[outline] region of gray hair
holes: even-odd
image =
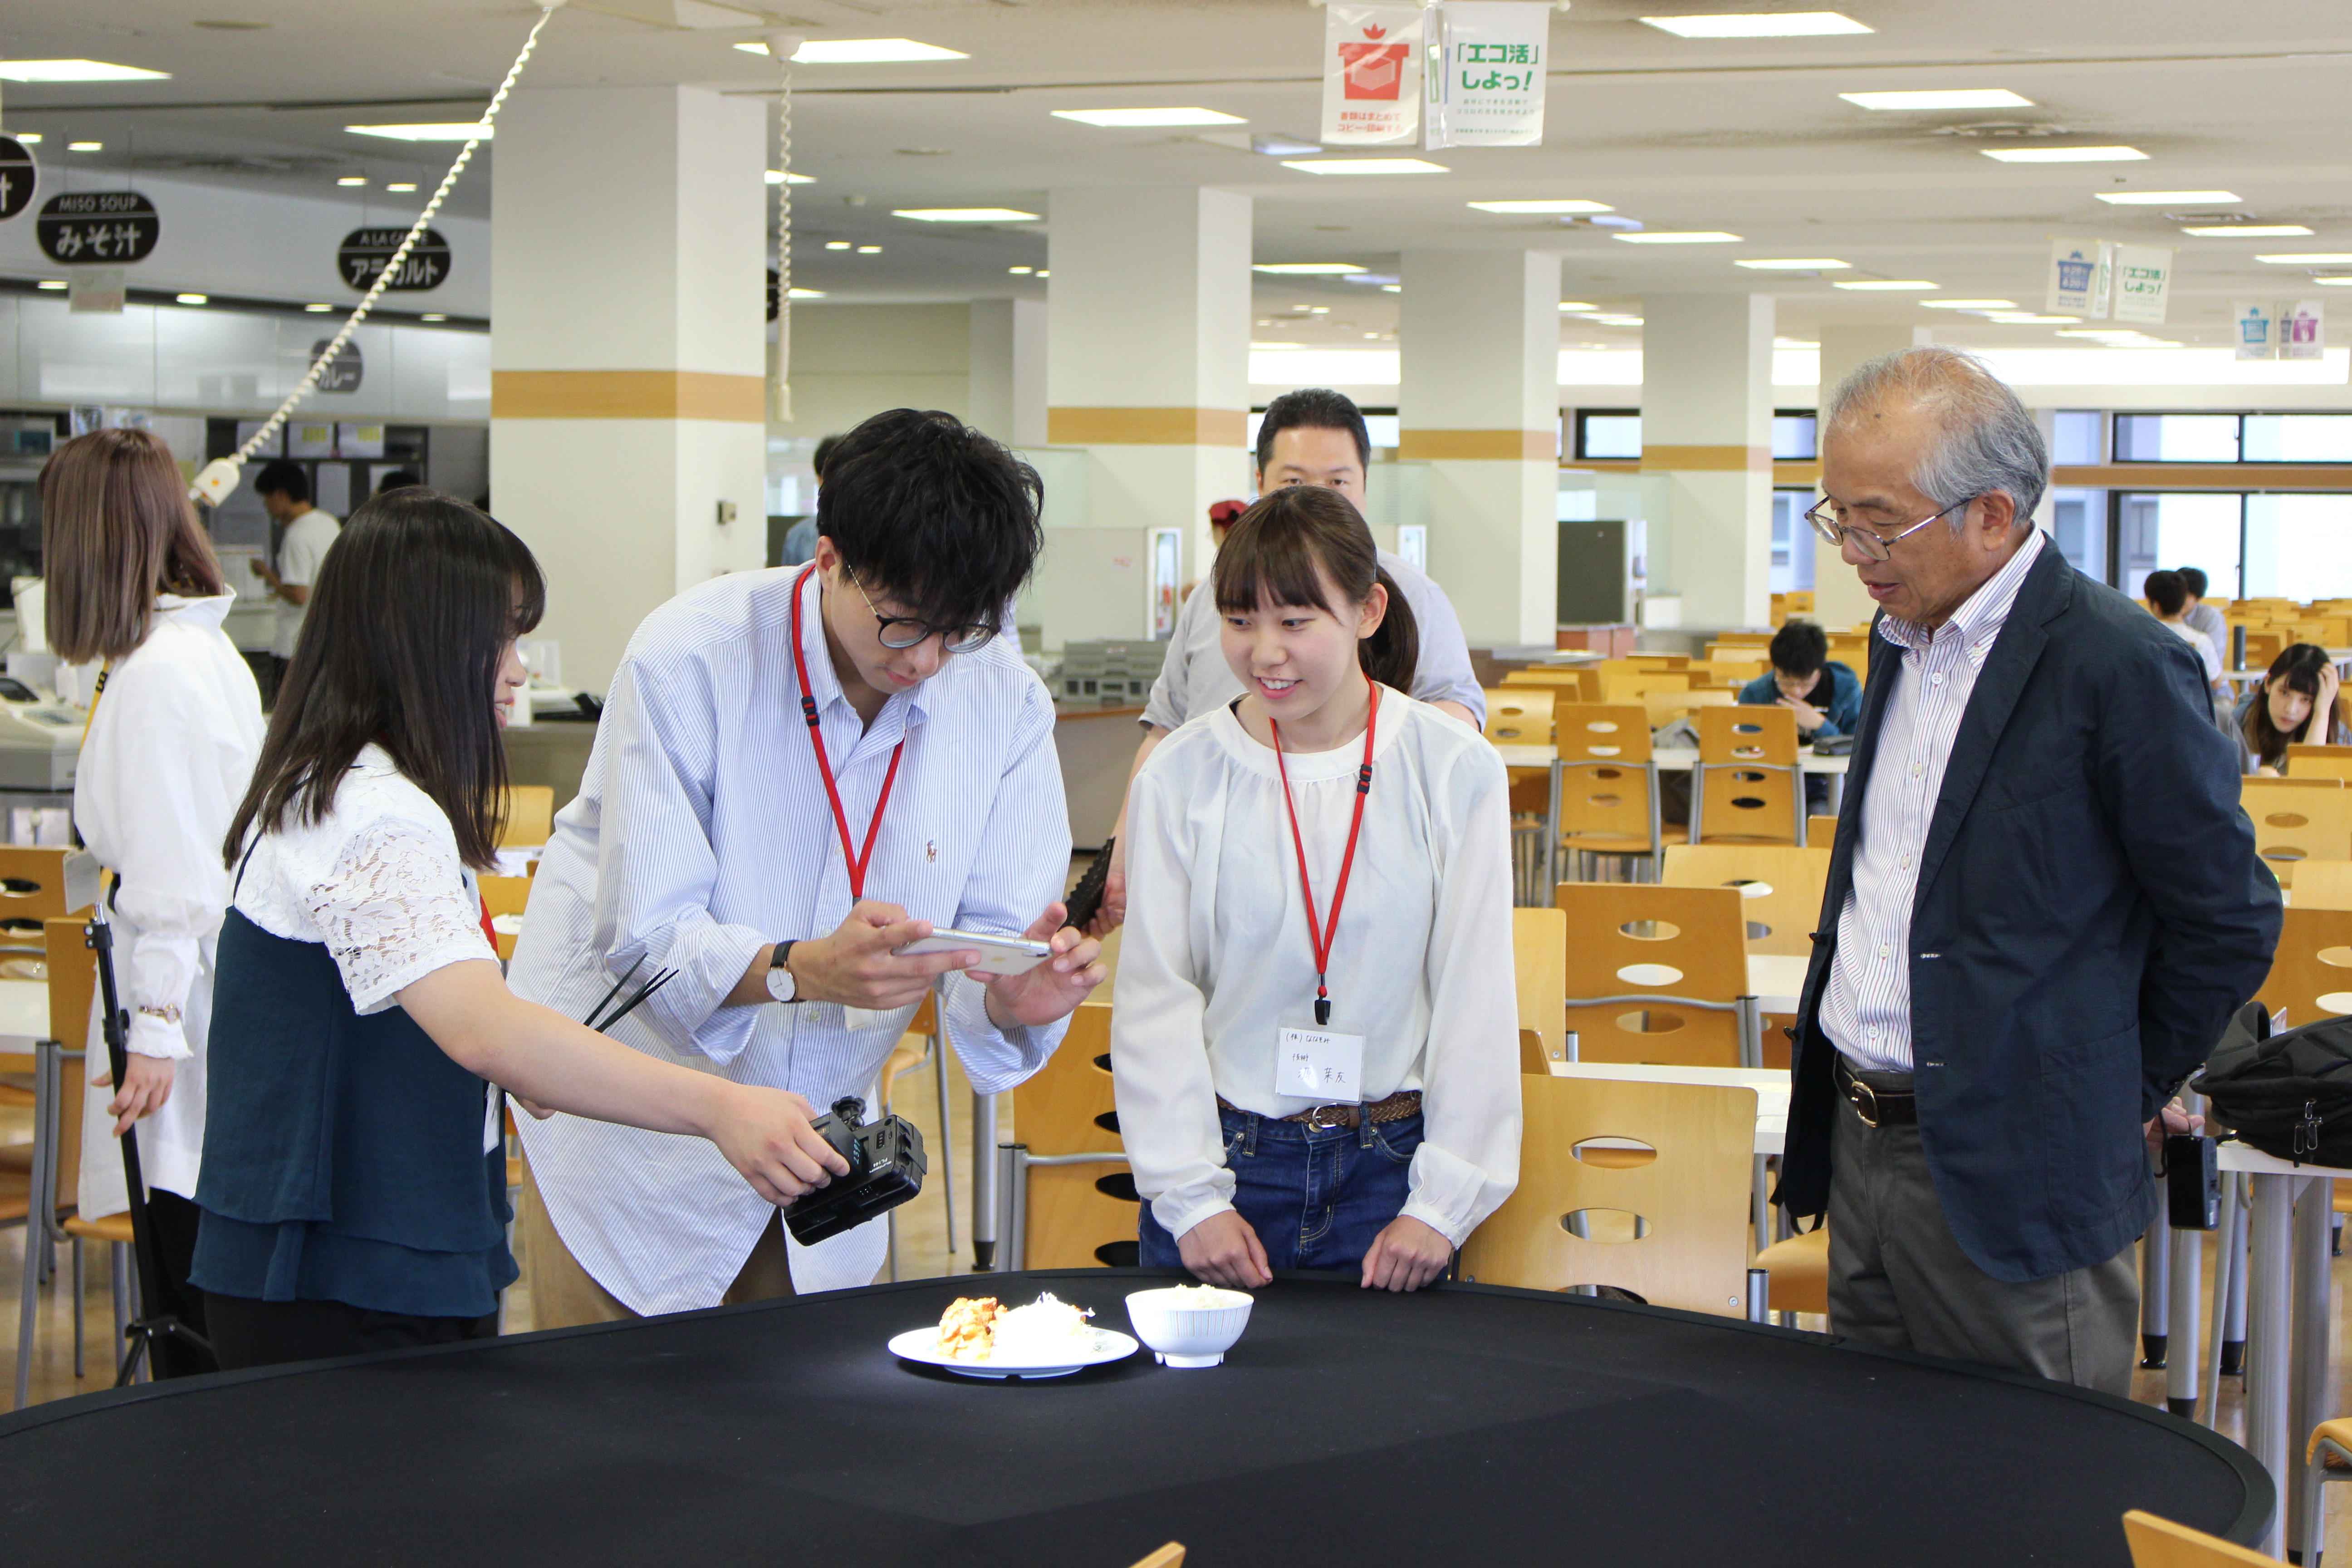
[[[1920,493],[1948,508],[1997,490],[2008,493],[2016,507],[2013,525],[2027,524],[2049,481],[2047,445],[2034,418],[2011,389],[1977,358],[1946,346],[1917,346],[1885,354],[1856,368],[1836,386],[1821,416],[1824,435],[1872,410],[1908,406],[1927,415],[1939,433],[1915,469],[1910,481]],[[1964,528],[1964,510],[1950,518],[1955,533]]]

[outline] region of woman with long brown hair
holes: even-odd
[[[205,1110],[205,1053],[217,939],[230,893],[216,849],[243,794],[263,735],[257,691],[250,670],[221,626],[235,599],[186,495],[186,483],[164,442],[143,429],[100,429],[59,447],[41,472],[47,641],[62,659],[107,664],[79,758],[73,817],[83,841],[116,879],[108,895],[122,1004],[132,1012],[124,1083],[112,1085],[94,1010],[89,1033],[92,1083],[116,1091],[87,1098],[78,1204],[86,1217],[119,1213],[129,1204],[116,1137],[141,1122],[140,1152],[164,1271],[163,1301],[184,1324],[204,1330],[201,1294],[184,1284],[198,1226],[194,1204]],[[153,1346],[162,1376],[211,1370],[201,1352],[173,1337]]]
[[[2346,728],[2336,711],[2339,678],[2326,649],[2315,645],[2296,643],[2284,647],[2264,676],[2240,703],[2234,716],[2245,773],[2273,776],[2286,773],[2288,746],[2294,744],[2343,744],[2347,739]]]

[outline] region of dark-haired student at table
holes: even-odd
[[[751,1195],[781,1205],[847,1169],[810,1127],[811,1108],[801,1098],[657,1062],[508,990],[486,931],[476,874],[491,867],[507,780],[499,732],[525,679],[515,640],[537,623],[545,594],[540,569],[517,537],[472,508],[419,487],[373,499],[356,510],[323,563],[260,758],[224,847],[234,891],[220,941],[210,1039],[210,1098],[195,1202],[202,1211],[191,1278],[205,1292],[208,1330],[224,1369],[449,1342],[495,1334],[499,1292],[517,1276],[508,1245],[500,1085],[539,1116],[555,1109],[709,1140]]]
[[[2288,772],[2288,748],[2294,744],[2352,744],[2352,736],[2339,712],[2340,673],[2324,647],[2297,642],[2283,648],[2263,677],[2236,706],[2231,728],[2239,742],[2242,770],[2248,776],[2281,776]]]
[[[1829,659],[1826,633],[1815,623],[1792,619],[1776,631],[1768,650],[1771,669],[1742,689],[1738,699],[1741,705],[1780,706],[1793,712],[1801,746],[1824,738],[1853,734],[1860,720],[1864,687],[1853,670],[1844,663]],[[1809,810],[1818,813],[1826,810],[1828,781],[1816,775],[1805,778]]]

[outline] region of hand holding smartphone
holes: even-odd
[[[970,968],[994,974],[1009,976],[1023,974],[1050,956],[1051,947],[1045,942],[939,928],[930,935],[893,950],[894,956],[905,957],[940,952],[978,952],[982,958]]]

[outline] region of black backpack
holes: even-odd
[[[2204,1068],[2189,1086],[2208,1098],[2214,1116],[2246,1144],[2278,1158],[2333,1168],[2352,1165],[2352,1017],[2332,1017],[2272,1036],[2268,1013],[2259,1002],[2250,1002],[2234,1016]]]

